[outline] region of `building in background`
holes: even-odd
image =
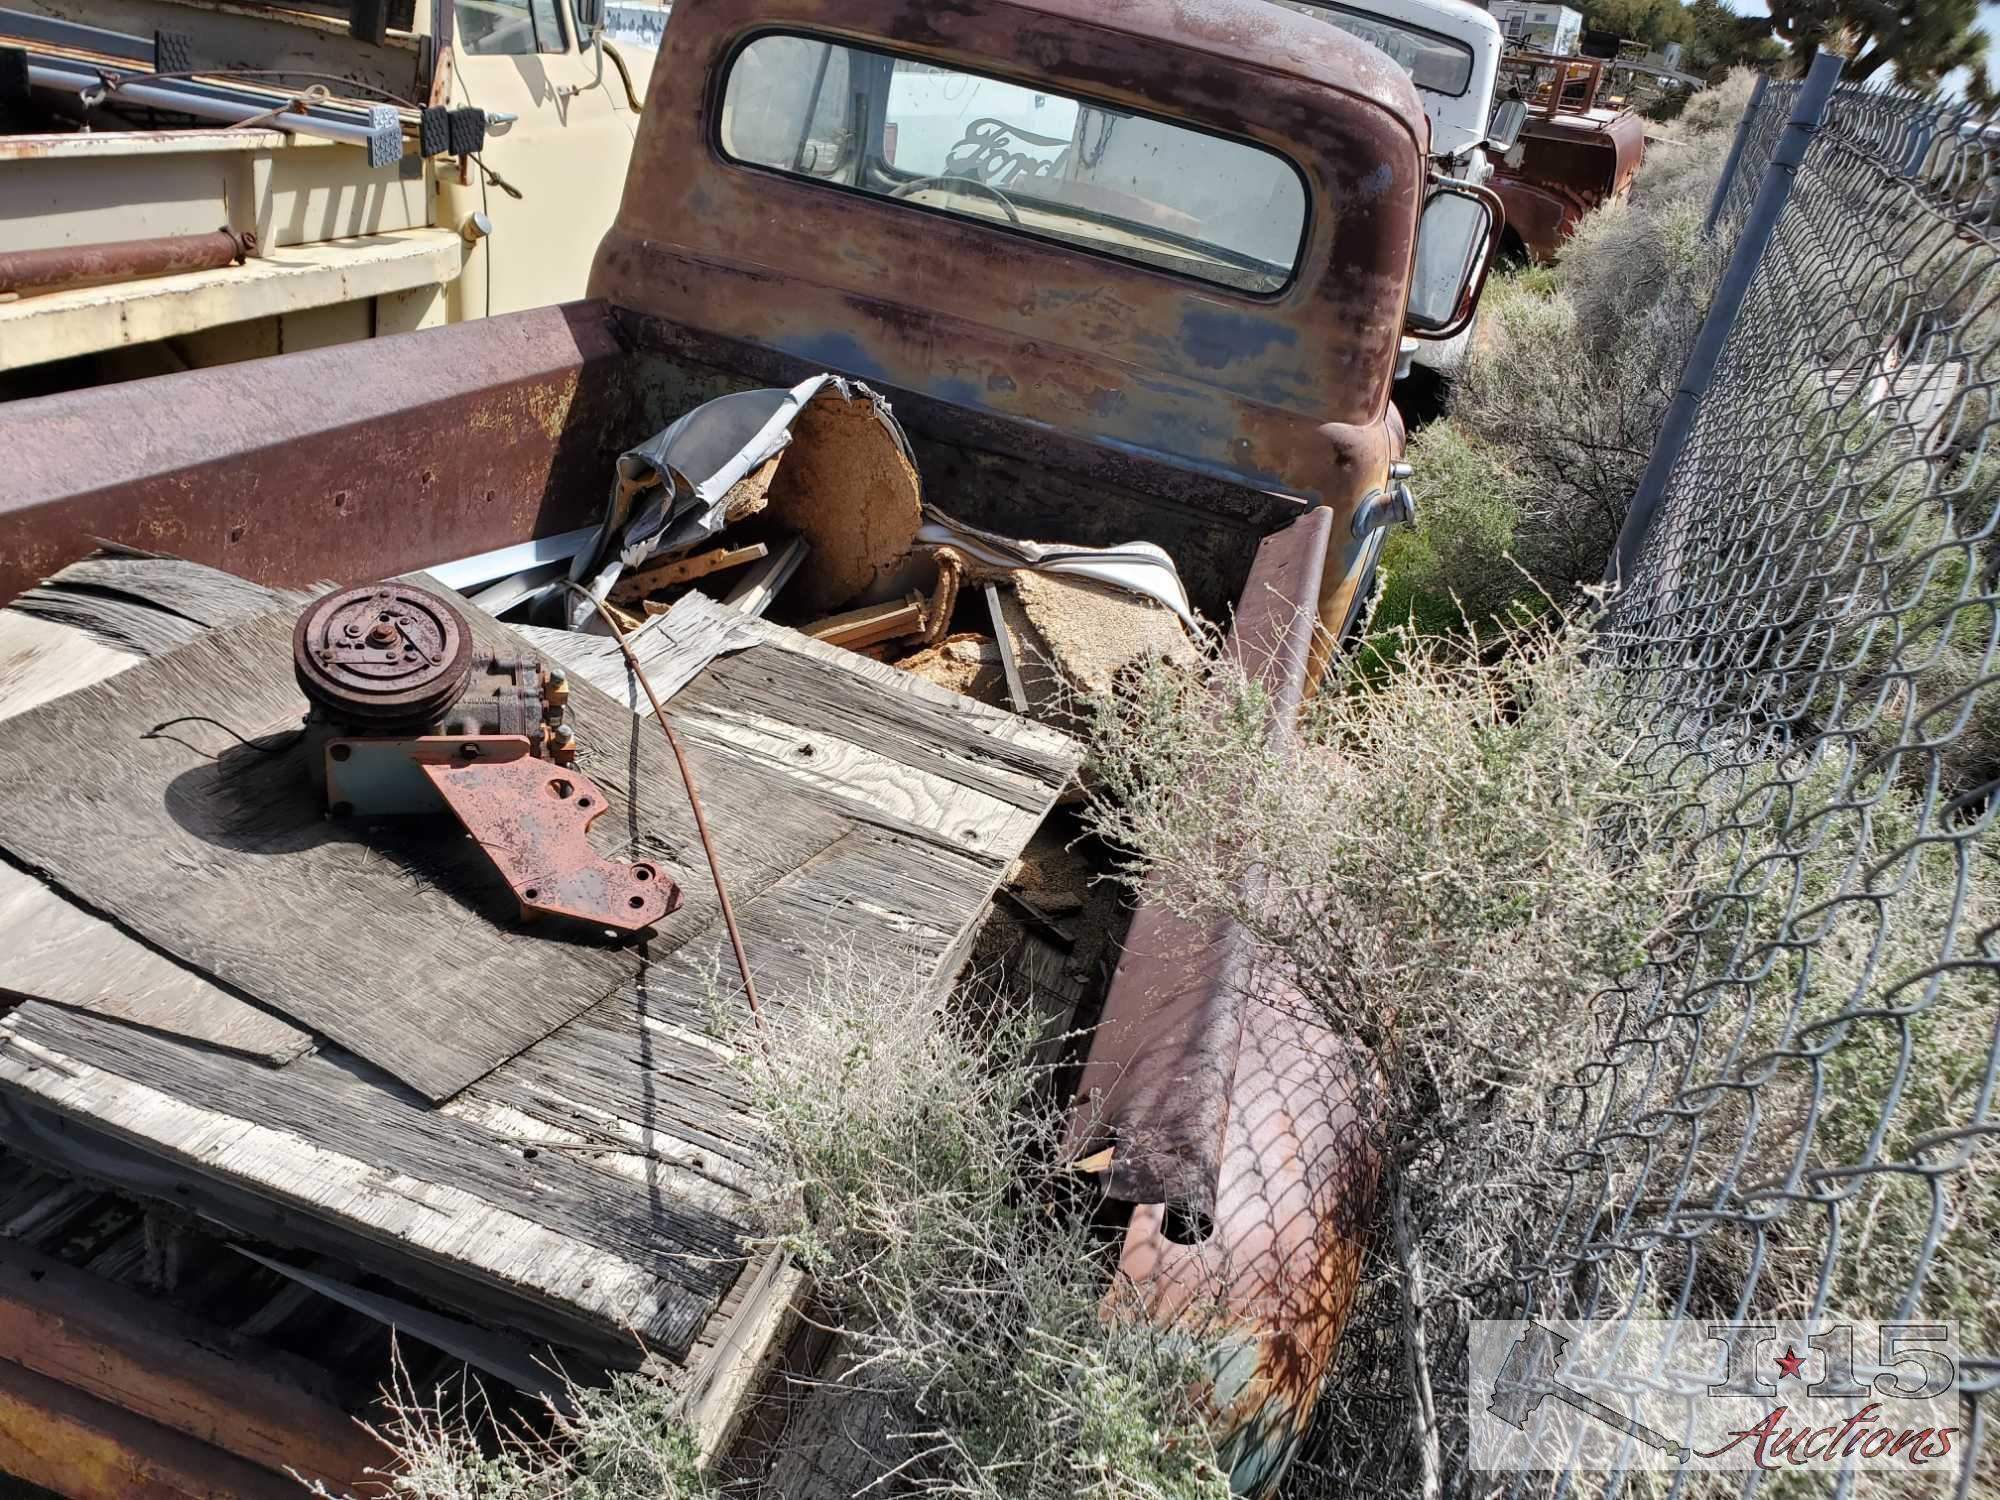
[[[1583,16],[1580,11],[1559,5],[1529,3],[1525,0],[1494,0],[1489,9],[1493,17],[1498,21],[1510,44],[1556,54],[1572,54],[1578,52],[1583,30]]]

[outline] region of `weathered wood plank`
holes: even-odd
[[[626,637],[655,694],[666,703],[715,658],[756,644],[757,638],[746,626],[747,617],[704,612],[681,613],[678,609],[654,618]],[[593,685],[635,715],[651,716],[651,705],[617,642],[608,637],[540,627],[519,627],[518,634],[539,653],[562,664],[565,670]]]
[[[421,820],[385,820],[355,827],[327,820],[291,739],[306,707],[292,679],[289,612],[210,632],[168,655],[0,724],[0,791],[13,813],[0,838],[12,853],[149,940],[378,1064],[433,1099],[445,1098],[596,1002],[640,961],[633,952],[521,929],[512,897],[464,836],[447,837]],[[685,903],[652,941],[655,947],[681,942],[715,917],[714,896],[692,863],[699,845],[670,756],[617,705],[579,681],[569,706],[582,748],[578,766],[605,790],[621,855],[658,859],[682,882]],[[711,822],[734,880],[751,892],[831,842],[840,825],[777,786],[718,776],[710,788]],[[193,714],[222,721],[188,723],[154,735],[154,726]]]
[[[687,1206],[664,1175],[656,1202],[588,1162],[551,1154],[546,1160],[437,1112],[380,1076],[317,1054],[276,1072],[31,1003],[0,1020],[0,1087],[136,1147],[193,1179],[211,1178],[385,1246],[452,1266],[458,1275],[610,1330],[631,1329],[670,1352],[686,1347],[733,1277],[741,1227]]]
[[[0,716],[21,712],[130,667],[145,659],[145,654],[104,642],[78,628],[9,608],[0,611]]]
[[[893,703],[865,693],[835,704],[811,694],[809,685],[825,671],[809,659],[773,646],[764,646],[721,662],[677,696],[670,711],[683,738],[785,773],[794,784],[855,817],[945,841],[973,855],[1027,841],[1046,807],[1047,786],[1029,777],[996,774],[971,736],[947,722],[928,734]],[[965,760],[953,760],[959,750],[970,752]]]
[[[811,640],[799,632],[739,614],[735,616],[742,629],[761,640],[816,660],[890,692],[893,696],[938,711],[945,720],[958,723],[962,731],[1009,747],[1022,765],[1045,777],[1072,774],[1081,757],[1081,747],[1061,731],[947,690],[890,665]],[[728,613],[727,607],[694,593],[677,602],[674,613],[688,611],[692,620]]]
[[[629,1327],[663,1353],[717,1362],[731,1342],[715,1329],[695,1343],[742,1265],[743,1192],[762,1154],[734,1064],[737,1039],[713,1035],[714,1010],[734,992],[724,934],[713,923],[633,952],[634,968],[605,998],[439,1107],[335,1047],[274,1072],[138,1030],[27,1003],[1,1024],[0,1091],[118,1139],[171,1173],[214,1187],[212,1215],[232,1222],[234,1201],[268,1203],[292,1223],[382,1246],[385,1265],[429,1267],[428,1295],[478,1308],[477,1288],[602,1329]],[[774,1015],[806,999],[831,947],[851,946],[947,984],[991,889],[1077,765],[1077,748],[1061,735],[693,595],[657,623],[660,671],[679,658],[698,676],[672,705],[715,829],[753,967]],[[619,712],[631,684],[614,642],[535,631],[530,643],[586,681],[585,654],[601,662],[614,728],[589,734],[587,771],[606,788],[641,785],[648,801],[682,802],[677,776],[639,761],[658,730]],[[691,896],[708,888],[697,847],[686,837],[671,864]],[[800,821],[836,834],[819,846],[770,857]],[[692,1377],[729,1385],[721,1365]]]
[[[208,629],[226,627],[301,601],[308,595],[275,590],[213,568],[179,559],[113,552],[75,562],[11,602],[9,609],[50,622],[77,627],[103,643],[153,657],[187,643]]]
[[[276,1067],[301,1055],[313,1046],[313,1034],[231,993],[204,974],[175,961],[79,907],[25,871],[0,862],[0,991],[36,998],[236,1052]]]
[[[678,584],[690,582],[716,572],[758,561],[768,556],[768,544],[758,542],[740,547],[721,546],[708,551],[645,567],[624,575],[613,587],[608,597],[611,603],[626,605],[642,600],[646,594]]]

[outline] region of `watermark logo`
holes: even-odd
[[[1851,1468],[1951,1474],[1963,1443],[1957,1326],[1944,1323],[1891,1323],[1823,1319],[1808,1321],[1478,1321],[1472,1328],[1470,1400],[1471,1465],[1485,1471],[1657,1469],[1844,1471]]]

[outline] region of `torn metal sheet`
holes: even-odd
[[[916,465],[907,438],[882,399],[865,385],[822,373],[789,388],[767,388],[728,394],[696,407],[644,443],[621,454],[607,512],[590,545],[578,553],[569,576],[603,601],[624,571],[658,554],[682,552],[717,534],[730,518],[728,500],[733,489],[790,446],[794,425],[809,403],[826,391],[845,401],[866,400],[913,472]],[[582,629],[594,612],[586,601],[571,595],[564,607],[570,629]]]
[[[583,527],[554,536],[539,538],[428,567],[426,571],[440,585],[463,593],[549,564],[568,562],[598,534],[598,527]]]
[[[231,1246],[238,1254],[399,1332],[417,1338],[522,1391],[545,1398],[562,1411],[572,1409],[564,1384],[552,1371],[540,1365],[529,1347],[504,1335],[286,1263],[238,1244]]]

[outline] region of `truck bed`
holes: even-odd
[[[706,1438],[717,1442],[739,1410],[744,1382],[780,1332],[797,1278],[742,1247],[757,1151],[730,1048],[711,1035],[711,990],[720,932],[664,925],[603,1000],[438,1107],[322,1036],[289,1045],[283,1020],[110,924],[26,871],[0,866],[0,946],[38,970],[32,992],[0,1017],[0,1106],[9,1152],[61,1173],[173,1204],[281,1256],[311,1255],[400,1286],[471,1328],[503,1330],[519,1361],[554,1356],[568,1368],[634,1363],[648,1351],[682,1367]],[[641,652],[705,664],[671,702],[726,863],[746,882],[733,892],[760,988],[778,1009],[803,996],[830,948],[890,953],[948,987],[1001,878],[1071,777],[1079,754],[1062,735],[788,631],[711,607],[659,617]],[[293,612],[297,597],[192,569],[113,559],[94,562],[0,612],[0,717],[39,698],[46,714],[95,675],[112,687],[152,656],[265,611]],[[759,819],[777,787],[811,805],[832,836],[809,858],[757,880],[754,847],[781,843]],[[629,705],[633,692],[599,638],[540,630],[530,644]],[[326,924],[293,930],[302,967],[317,948],[396,941],[394,921],[361,935],[334,899]],[[408,995],[407,1026],[419,1038],[430,1023],[422,994]],[[678,786],[648,785],[646,798],[679,798]],[[674,871],[684,887],[705,878],[699,867]],[[33,1356],[0,1340],[0,1361]]]

